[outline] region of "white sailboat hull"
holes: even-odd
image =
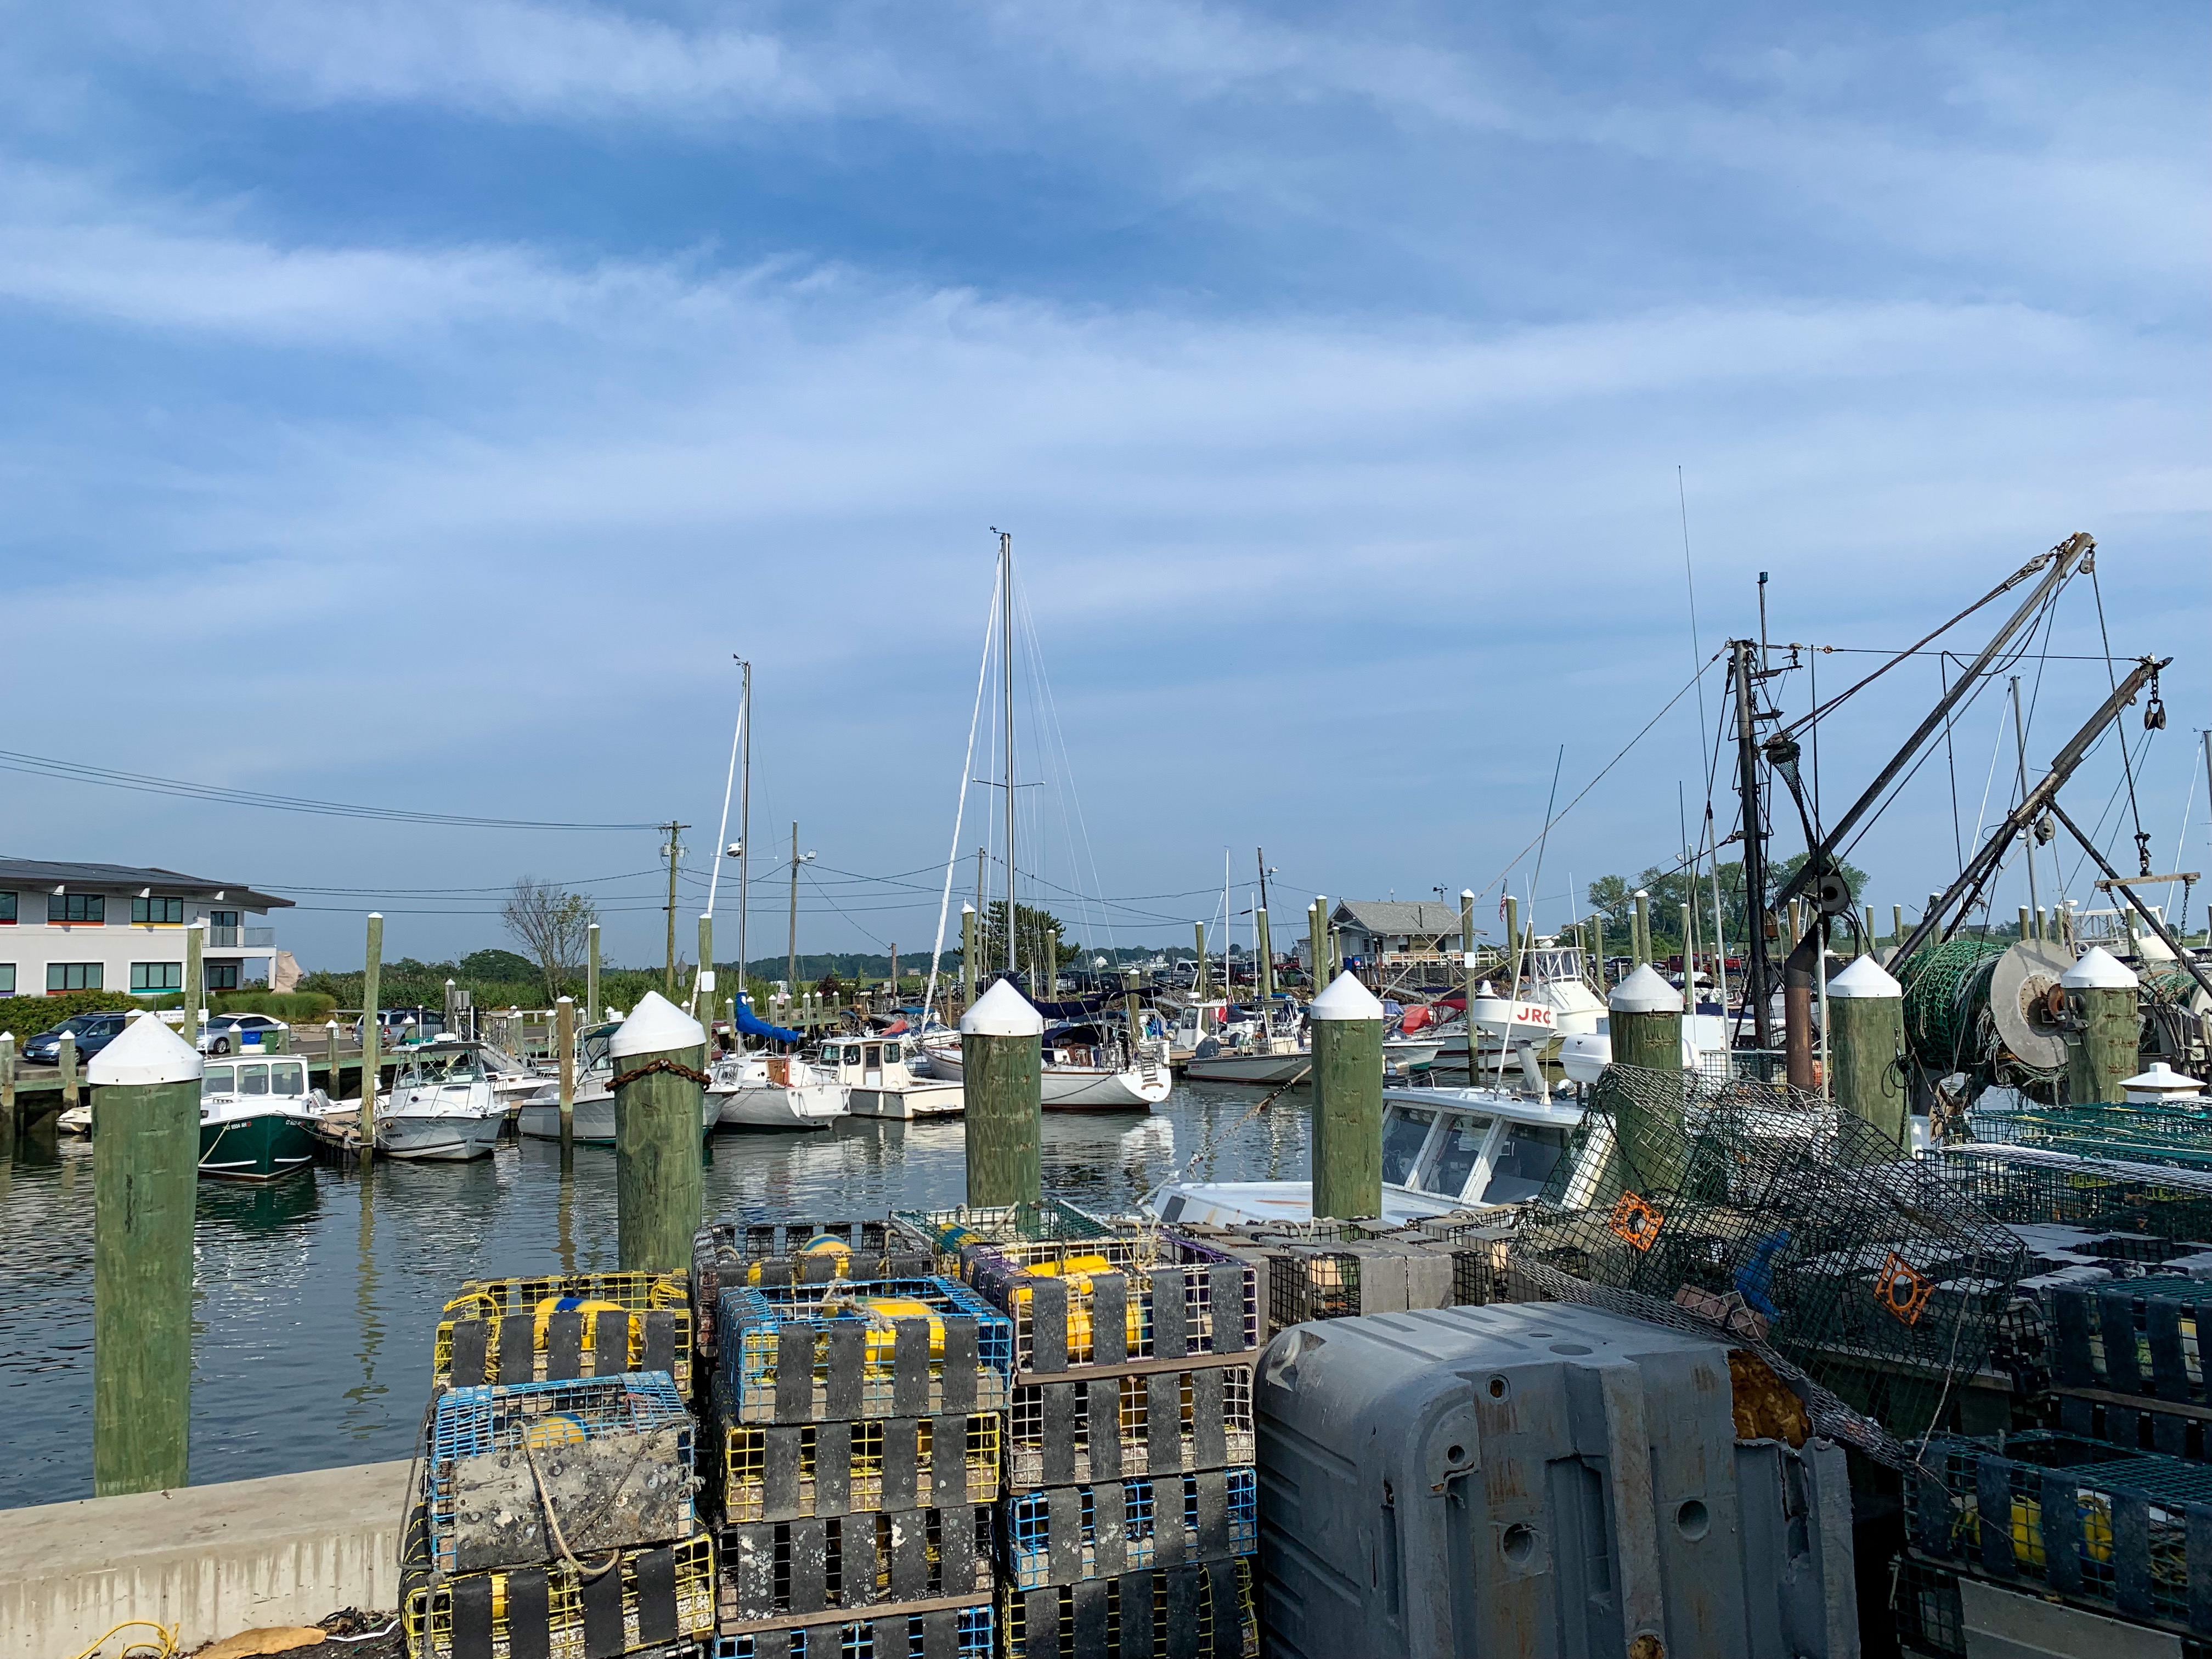
[[[1161,1059],[1148,1054],[1135,1065],[1124,1069],[1066,1065],[1047,1065],[1042,1069],[1041,1104],[1045,1109],[1147,1110],[1167,1098],[1174,1085],[1169,1068]],[[958,1048],[946,1044],[928,1049],[933,1075],[952,1080],[963,1076]]]
[[[616,1138],[615,1107],[612,1094],[604,1092],[576,1097],[573,1106],[574,1140],[580,1144],[614,1146]],[[517,1112],[517,1133],[531,1139],[556,1141],[561,1138],[560,1115],[556,1100],[525,1103]],[[702,1092],[702,1134],[712,1129],[720,1118],[722,1097]]]
[[[710,1097],[719,1103],[718,1121],[722,1127],[779,1129],[824,1128],[848,1113],[847,1090],[839,1084],[778,1085],[771,1082],[750,1082],[733,1090],[711,1091]]]

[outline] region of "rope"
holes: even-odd
[[[616,1075],[610,1082],[611,1092],[657,1073],[671,1073],[697,1083],[702,1087],[709,1086],[713,1080],[708,1075],[692,1069],[667,1056],[661,1056],[637,1068]]]
[[[521,1439],[550,1533],[560,1558],[584,1581],[595,1580],[619,1565],[624,1555],[620,1547],[611,1551],[606,1561],[596,1567],[587,1567],[573,1553],[562,1531],[552,1498],[535,1455],[534,1443],[526,1430]],[[643,1450],[644,1437],[640,1436],[640,1455]],[[616,1490],[627,1482],[627,1474]]]
[[[125,1630],[143,1626],[155,1630],[159,1639],[155,1642],[138,1641],[125,1644],[120,1659],[134,1659],[134,1656],[144,1655],[155,1659],[172,1659],[182,1651],[178,1644],[179,1626],[164,1626],[150,1620],[129,1620],[113,1626],[100,1638],[76,1656],[73,1659],[96,1659],[109,1639]]]
[[[1306,1080],[1312,1073],[1311,1062],[1299,1070],[1296,1075],[1261,1098],[1243,1116],[1220,1132],[1209,1137],[1159,1182],[1140,1195],[1139,1205],[1146,1204],[1162,1188],[1177,1180],[1199,1162],[1211,1154],[1219,1144],[1240,1131],[1288,1090]]]

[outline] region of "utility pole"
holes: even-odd
[[[666,944],[664,994],[672,1003],[676,988],[676,921],[678,864],[682,850],[679,840],[680,832],[691,826],[671,821],[659,826],[667,836],[662,851],[668,862],[667,902],[665,906]]]
[[[796,961],[796,926],[798,884],[800,859],[798,844],[797,824],[795,820],[792,825],[787,975],[787,994],[795,995],[797,989]]]
[[[1753,663],[1757,647],[1750,641],[1730,641],[1736,704],[1739,773],[1738,787],[1741,805],[1744,850],[1742,863],[1747,921],[1746,968],[1747,996],[1753,1006],[1755,1045],[1762,1051],[1771,1048],[1771,975],[1765,939],[1765,836],[1758,776],[1758,741],[1753,718]],[[1765,592],[1763,574],[1760,593],[1763,616]]]

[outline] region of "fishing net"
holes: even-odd
[[[1897,975],[1905,990],[1903,1010],[1907,1042],[1915,1056],[1938,1076],[1972,1068],[1989,1046],[1988,1014],[1990,978],[2007,946],[1999,941],[1960,938],[1913,953]]]
[[[1958,1379],[1982,1368],[2028,1259],[2021,1242],[1939,1174],[1868,1124],[1817,1096],[1776,1085],[1613,1065],[1594,1085],[1584,1125],[1594,1151],[1612,1151],[1564,1168],[1512,1237],[1515,1280],[1550,1298],[1583,1300],[1678,1323],[1686,1316],[1747,1345],[1820,1389],[1832,1432],[1882,1457],[1895,1452],[1892,1432],[1916,1432],[1939,1414]]]

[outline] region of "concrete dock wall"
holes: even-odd
[[[408,1462],[393,1462],[170,1491],[0,1510],[0,1655],[11,1659],[69,1659],[123,1620],[144,1619],[179,1625],[185,1649],[251,1627],[312,1623],[339,1608],[390,1609],[398,1606],[398,1558]]]

